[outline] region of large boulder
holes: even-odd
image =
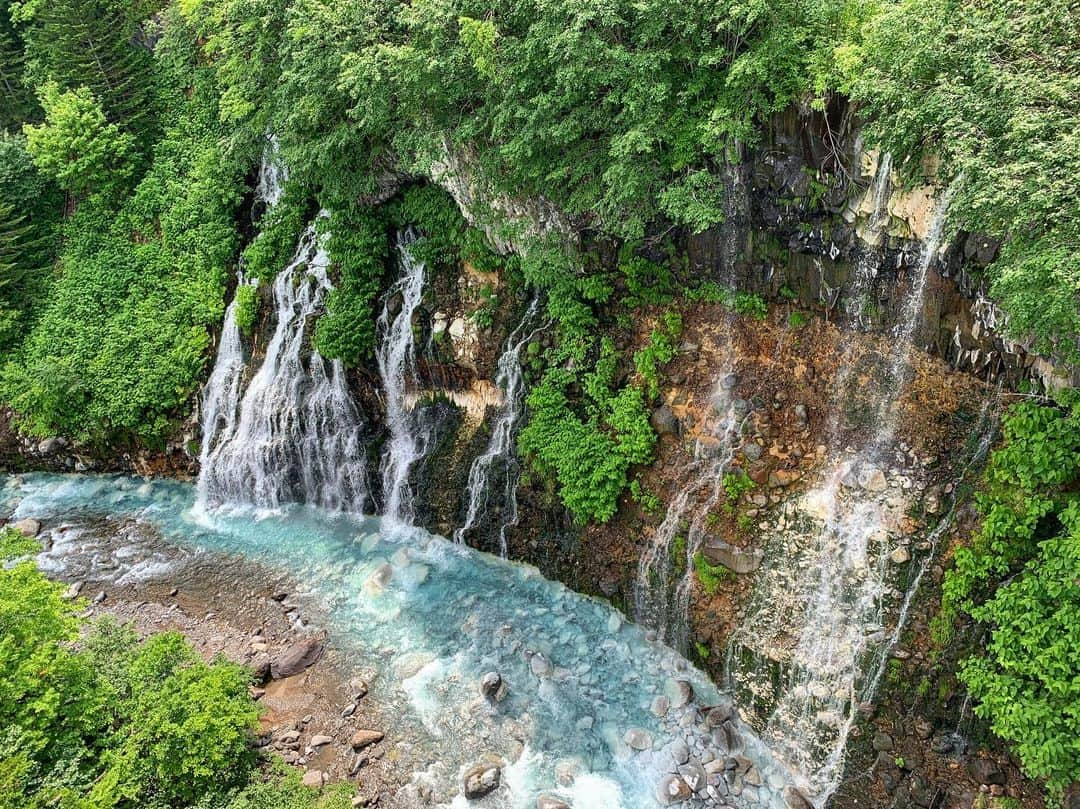
[[[25,537],[30,538],[37,536],[41,529],[41,525],[38,520],[31,518],[25,518],[12,524],[10,527],[21,534]]]
[[[492,756],[486,758],[467,770],[464,776],[464,793],[466,798],[472,800],[484,797],[498,788],[501,782],[501,769]]]
[[[352,736],[350,742],[353,749],[358,751],[363,749],[382,740],[384,736],[383,732],[377,730],[367,729],[359,729]]]
[[[1005,785],[1007,781],[1006,775],[1002,768],[995,762],[989,759],[981,758],[971,758],[967,765],[968,774],[978,783],[984,785]]]
[[[293,643],[272,659],[270,669],[271,677],[276,680],[286,678],[300,673],[320,659],[324,650],[322,642],[315,637],[305,637]]]
[[[813,803],[795,787],[789,786],[784,788],[783,797],[789,809],[814,809]]]
[[[702,549],[702,553],[711,564],[721,565],[738,574],[750,573],[758,569],[762,562],[765,553],[759,549],[745,549],[739,548],[714,537],[708,537]]]
[[[662,405],[652,411],[650,418],[650,423],[658,435],[662,436],[667,435],[678,436],[680,427],[679,422],[672,409],[667,405]]]
[[[684,802],[692,797],[693,792],[687,783],[678,775],[671,774],[664,777],[657,786],[656,793],[656,800],[663,805],[669,805]]]

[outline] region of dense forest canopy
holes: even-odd
[[[1072,180],[1080,168],[1076,18],[1065,0],[1038,5],[945,0],[700,3],[673,9],[669,2],[319,2],[315,0],[188,0],[175,4],[97,0],[6,0],[0,10],[0,87],[4,94],[3,200],[3,303],[12,354],[4,372],[6,395],[33,434],[69,433],[84,439],[160,435],[206,365],[209,330],[220,317],[224,284],[238,257],[237,209],[271,132],[290,171],[289,209],[276,213],[278,237],[254,248],[267,267],[288,250],[312,205],[360,218],[388,175],[423,176],[452,158],[468,158],[475,184],[515,198],[544,197],[580,229],[631,242],[678,225],[697,232],[724,220],[726,165],[759,137],[769,116],[794,104],[823,107],[833,97],[851,98],[870,143],[892,151],[914,181],[932,157],[938,186],[955,183],[954,225],[1004,239],[1004,251],[991,268],[991,289],[1009,313],[1014,334],[1061,358],[1076,359],[1078,323],[1077,202]],[[525,265],[528,281],[590,305],[579,274],[584,261],[538,244]],[[353,282],[363,306],[339,292],[336,309],[363,311],[377,283]],[[583,316],[571,299],[550,303],[568,322]],[[61,193],[72,216],[58,222]]]

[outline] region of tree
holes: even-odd
[[[957,178],[950,217],[965,228],[1005,239],[1001,255],[990,267],[991,289],[1010,315],[1012,333],[1021,338],[1034,337],[1038,349],[1077,362],[1080,352],[1080,200],[1070,179],[1080,173],[1080,113],[1075,99],[1080,96],[1075,5],[1067,0],[1031,4],[1020,0],[986,3],[975,0],[906,0],[885,6],[868,24],[860,41],[840,48],[841,88],[849,92],[866,118],[868,139],[906,160],[909,173],[918,175],[927,158],[942,184]]]
[[[138,28],[143,16],[157,9],[155,5],[119,0],[26,0],[13,6],[15,21],[21,25],[26,47],[28,81],[39,89],[52,81],[63,91],[75,91],[86,87],[99,102],[107,120],[136,137],[141,147],[150,144],[156,128],[156,107],[150,80],[153,73],[150,50],[139,42]]]
[[[10,20],[10,0],[0,0],[0,102],[0,130],[15,131],[35,114],[36,104],[33,94],[26,85],[24,80],[25,56],[22,39]]]
[[[941,611],[932,628],[939,643],[949,642],[958,613],[966,613],[988,633],[988,643],[961,663],[960,676],[978,702],[975,712],[988,719],[994,732],[1012,743],[1028,776],[1046,779],[1052,797],[1060,798],[1064,787],[1080,778],[1080,591],[1080,498],[1080,413],[1031,403],[1015,404],[1004,418],[1004,442],[994,453],[985,474],[983,491],[976,496],[983,523],[969,546],[956,550],[954,567],[946,574]]]
[[[134,137],[106,119],[101,107],[87,87],[64,91],[54,82],[49,82],[40,90],[39,99],[45,113],[45,121],[39,125],[24,126],[28,149],[40,171],[54,179],[67,192],[77,197],[98,193],[109,196],[123,189],[132,176],[135,145]]]

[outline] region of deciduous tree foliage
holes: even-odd
[[[843,89],[850,93],[870,122],[868,135],[895,155],[905,157],[912,172],[925,156],[937,163],[937,180],[943,185],[958,177],[951,217],[967,229],[1005,238],[1001,256],[990,268],[991,290],[1010,314],[1015,335],[1036,338],[1040,348],[1076,362],[1080,353],[1080,200],[1074,179],[1080,172],[1080,55],[1076,46],[1080,33],[1075,3],[1063,0],[1033,4],[1020,0],[986,3],[975,0],[904,0],[885,4],[869,21],[860,40],[839,47]]]
[[[351,805],[352,786],[341,785],[320,798],[279,760],[265,772],[258,771],[252,742],[259,711],[247,691],[251,672],[222,659],[206,663],[179,633],[163,633],[140,642],[132,630],[106,619],[89,628],[77,616],[85,604],[63,597],[63,586],[48,581],[25,555],[38,549],[10,528],[0,530],[0,733],[0,809],[41,809],[59,806],[74,809],[176,809],[197,806],[206,809],[343,809]]]
[[[957,549],[954,568],[947,572],[941,613],[934,624],[939,642],[948,642],[957,613],[967,613],[989,631],[987,646],[963,662],[959,674],[977,700],[976,712],[989,720],[995,733],[1012,742],[1028,775],[1046,779],[1053,797],[1060,798],[1064,788],[1080,777],[1080,547],[1080,431],[1077,413],[1034,404],[1015,405],[1004,419],[1004,443],[993,455],[977,500],[984,521],[971,546]]]

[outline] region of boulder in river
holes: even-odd
[[[490,701],[495,703],[500,702],[504,699],[507,693],[506,683],[498,672],[491,671],[483,675],[480,684],[480,690],[482,695]]]
[[[542,795],[537,798],[536,809],[571,809],[570,805],[565,801],[556,797],[548,795]]]
[[[669,805],[684,802],[692,796],[693,792],[686,782],[678,775],[667,775],[659,783],[656,790],[656,799],[663,805]]]
[[[783,792],[783,797],[789,809],[814,809],[812,802],[797,789],[791,786],[786,786]]]
[[[30,538],[37,536],[41,529],[41,525],[38,520],[31,518],[24,518],[12,524],[10,527],[17,531],[25,537]]]
[[[646,730],[639,728],[632,728],[626,732],[624,739],[625,743],[633,750],[640,751],[651,749],[653,740],[651,734]]]
[[[271,677],[276,680],[292,676],[300,673],[320,659],[324,650],[323,644],[317,639],[313,637],[307,637],[294,642],[274,658],[271,662]]]
[[[467,770],[464,776],[464,793],[466,798],[472,800],[484,797],[498,788],[501,782],[501,769],[492,756],[486,758]]]

